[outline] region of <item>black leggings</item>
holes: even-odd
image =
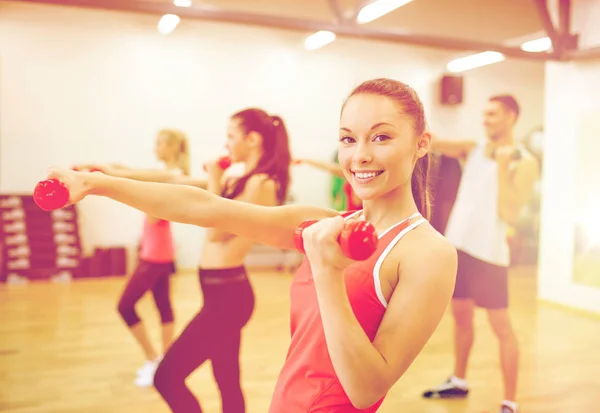
[[[191,321],[166,353],[154,376],[155,387],[174,413],[202,413],[199,403],[185,383],[185,379],[209,358],[212,363],[213,373],[221,394],[223,413],[245,413],[245,399],[241,388],[239,359],[241,331],[252,315],[255,303],[253,290],[247,276],[245,268],[242,266],[234,268],[200,270],[199,275],[204,301],[203,308]]]
[[[122,294],[118,304],[118,311],[129,328],[133,327],[141,321],[135,309],[136,302],[149,290],[152,290],[153,297],[157,308],[159,312],[162,324],[172,323],[174,319],[170,295],[170,286],[169,277],[174,271],[174,263],[154,263],[142,260],[139,260],[138,266],[129,280]]]

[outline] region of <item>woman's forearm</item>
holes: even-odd
[[[207,179],[198,178],[186,175],[179,175],[166,170],[149,170],[125,168],[115,168],[108,173],[112,176],[147,182],[153,182],[175,184],[195,186],[203,189],[207,189],[208,185]]]
[[[86,192],[91,195],[104,196],[137,209],[151,216],[169,221],[196,225],[204,227],[211,227],[210,215],[218,196],[203,190],[189,186],[152,182],[147,182],[117,177],[108,176],[103,174],[94,173],[88,175],[86,179]]]
[[[169,171],[165,170],[140,169],[124,168],[116,168],[109,173],[113,176],[137,180],[142,181],[152,182],[169,183],[173,183],[174,179],[177,175]]]
[[[364,409],[369,407],[381,398],[387,390],[386,362],[381,354],[371,342],[356,318],[349,301],[341,273],[333,276],[322,277],[328,285],[319,287],[319,281],[315,281],[323,326],[328,349],[336,374],[346,393],[355,407]],[[339,281],[335,279],[336,275],[339,276]]]

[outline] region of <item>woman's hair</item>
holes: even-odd
[[[397,102],[403,109],[402,113],[408,116],[413,120],[415,133],[418,137],[423,134],[426,127],[426,123],[423,105],[415,91],[409,86],[401,82],[385,78],[379,78],[366,81],[355,88],[348,97],[346,101],[351,97],[357,94],[373,94],[390,98]],[[431,214],[431,194],[428,181],[428,177],[430,166],[430,154],[428,153],[417,160],[411,179],[412,193],[420,213],[428,220]]]
[[[274,180],[277,186],[277,202],[282,205],[286,201],[290,175],[289,169],[291,161],[288,133],[282,118],[278,116],[272,116],[257,108],[249,108],[231,115],[231,119],[237,119],[246,134],[254,131],[262,136],[262,144],[263,154],[256,167],[244,175],[233,184],[231,188],[227,188],[223,195],[232,199],[240,195],[243,191],[247,182],[252,175],[259,174],[265,174],[270,178]]]
[[[189,175],[190,171],[189,150],[189,145],[187,136],[182,132],[176,129],[163,129],[159,131],[159,135],[163,135],[167,137],[167,139],[170,144],[174,144],[178,148],[177,161],[178,166],[180,167],[185,175]]]

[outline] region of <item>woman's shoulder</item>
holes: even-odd
[[[272,199],[276,198],[277,191],[278,187],[276,182],[266,174],[253,174],[249,176],[243,177],[244,181],[243,186],[237,190],[240,192],[235,196],[235,199],[255,203],[261,203],[266,202],[270,204]],[[231,177],[229,182],[226,182],[225,187],[228,188],[232,188],[236,186],[242,177]]]
[[[173,167],[175,168],[167,168],[166,171],[171,174],[175,176],[180,176],[185,174],[183,169],[178,167]]]
[[[276,180],[272,178],[272,177],[265,173],[257,173],[253,174],[249,177],[246,186],[254,190],[259,189],[268,190],[272,189],[276,189],[277,184]]]
[[[410,243],[410,249],[424,249],[427,255],[434,257],[451,257],[456,254],[456,249],[452,243],[429,223],[427,221],[422,225],[417,226],[413,232],[412,230],[412,239]]]
[[[393,258],[398,261],[398,267],[421,267],[426,268],[435,267],[439,272],[453,277],[456,273],[457,257],[457,251],[453,244],[426,221],[412,230],[405,234],[405,241],[399,243],[398,248],[394,248],[392,251]]]

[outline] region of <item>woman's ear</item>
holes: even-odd
[[[262,143],[262,137],[259,133],[255,131],[250,131],[252,132],[249,132],[246,138],[248,142],[251,147],[260,146]]]
[[[417,143],[417,157],[420,158],[424,156],[430,151],[431,147],[431,135],[429,132],[425,132],[418,138]]]

